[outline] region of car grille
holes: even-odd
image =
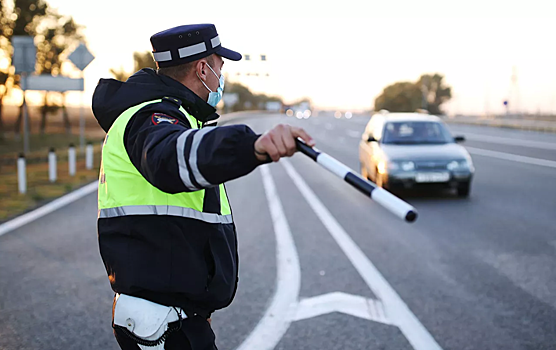
[[[448,161],[418,161],[416,162],[415,163],[415,168],[418,170],[446,170],[447,168]]]

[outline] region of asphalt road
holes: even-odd
[[[480,127],[450,126],[454,134],[469,135],[465,146],[469,148],[477,171],[469,199],[460,199],[450,193],[408,193],[403,197],[420,211],[419,221],[409,226],[300,154],[257,171],[228,185],[240,242],[240,284],[236,299],[228,309],[216,313],[212,319],[220,349],[291,349],[382,349],[386,350],[431,349],[556,349],[556,135]],[[98,252],[96,237],[96,194],[91,194],[38,220],[0,237],[0,349],[117,349],[110,327],[112,294]],[[306,120],[269,115],[244,120],[260,133],[281,121],[305,127],[316,139],[318,147],[354,169],[359,169],[358,144],[367,119],[358,115],[349,120],[324,115]]]

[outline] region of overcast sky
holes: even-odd
[[[97,58],[86,70],[87,101],[99,77],[110,77],[109,68],[122,66],[131,71],[133,64],[132,51],[151,51],[149,39],[153,33],[178,25],[196,23],[215,23],[224,46],[256,58],[261,54],[267,54],[268,61],[228,62],[224,71],[237,80],[237,72],[269,73],[269,78],[238,78],[255,90],[283,96],[287,101],[307,96],[319,107],[352,110],[371,108],[375,98],[386,85],[398,81],[414,81],[423,73],[439,72],[446,76],[446,82],[453,87],[454,98],[447,108],[452,113],[502,112],[502,101],[510,95],[512,105],[527,111],[556,112],[556,1],[473,0],[463,1],[441,0],[362,1],[343,0],[331,5],[324,1],[261,1],[239,0],[193,1],[163,0],[144,2],[133,0],[98,0],[88,3],[72,0],[47,0],[62,13],[73,15],[78,23],[84,25],[88,46]],[[510,92],[512,67],[517,71],[517,93]]]

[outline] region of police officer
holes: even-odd
[[[219,117],[215,108],[222,96],[224,85],[222,70],[225,59],[237,61],[242,58],[241,54],[223,47],[214,24],[200,24],[175,27],[151,36],[153,55],[159,70],[144,69],[137,72],[125,82],[109,79],[100,80],[93,97],[93,112],[100,125],[107,133],[103,149],[98,198],[98,228],[100,252],[112,287],[115,293],[113,324],[115,336],[122,349],[216,349],[214,335],[209,323],[211,313],[230,304],[236,292],[238,277],[237,237],[224,182],[246,175],[262,164],[295,154],[295,138],[299,137],[311,145],[315,142],[300,128],[280,124],[263,135],[257,135],[246,125],[222,126],[206,126]]]

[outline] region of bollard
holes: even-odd
[[[68,154],[68,162],[69,174],[70,176],[74,176],[76,172],[76,155],[75,146],[72,144],[69,145]]]
[[[21,194],[25,194],[26,192],[27,187],[26,178],[26,160],[24,155],[20,154],[17,162],[18,176],[18,185],[19,193]]]
[[[49,181],[52,183],[56,182],[57,178],[57,159],[56,155],[55,150],[54,148],[51,148],[49,152],[48,158],[49,166]]]
[[[86,147],[86,168],[87,170],[91,170],[93,167],[93,153],[94,151],[92,143],[88,143]]]

